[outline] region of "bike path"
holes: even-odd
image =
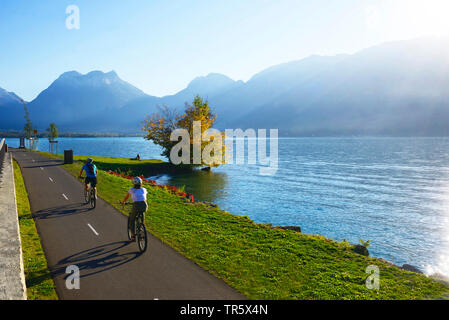
[[[150,234],[147,252],[140,254],[136,243],[128,243],[126,229],[127,217],[98,197],[96,209],[92,209],[84,203],[82,184],[61,167],[62,161],[52,160],[34,152],[12,149],[11,151],[21,167],[36,224],[47,259],[60,299],[187,299],[220,299],[239,300],[245,297],[219,279],[204,270],[180,254],[157,238]],[[80,289],[69,290],[66,286],[66,267],[74,264],[80,269]],[[124,196],[117,194],[117,201]]]

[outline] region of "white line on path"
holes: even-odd
[[[89,224],[87,224],[92,231],[93,231],[96,236],[100,236],[99,235],[95,229]]]
[[[52,178],[49,177],[49,180],[52,182],[54,182]]]
[[[40,168],[41,170],[45,170],[41,167]]]
[[[67,196],[64,194],[61,195],[67,200],[69,200]]]

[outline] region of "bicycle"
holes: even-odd
[[[88,189],[86,194],[86,191],[84,195],[85,201],[85,203],[88,204],[90,203],[91,208],[94,209],[96,206],[96,189],[91,187],[91,183],[88,183],[87,185]],[[80,180],[82,180],[82,177],[80,177]]]
[[[148,239],[144,221],[144,212],[138,212],[136,215],[134,227],[134,233],[136,241],[138,245],[139,251],[142,253],[146,251],[148,246]],[[127,227],[128,239],[131,240],[132,238],[132,231],[130,228],[131,220],[130,222],[130,218],[128,215],[128,222]],[[133,203],[129,203],[127,202],[124,204],[122,202],[122,205],[131,205]]]

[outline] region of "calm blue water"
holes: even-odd
[[[235,214],[247,215],[258,223],[270,223],[274,225],[300,225],[304,233],[324,235],[331,238],[358,243],[360,239],[371,240],[370,252],[375,256],[382,257],[397,264],[409,263],[417,266],[429,273],[438,272],[449,275],[449,138],[287,138],[279,140],[279,170],[275,176],[259,176],[258,165],[226,165],[216,169],[212,173],[198,172],[178,177],[160,176],[159,182],[184,186],[198,198],[215,202],[223,209]],[[73,149],[76,154],[124,157],[133,157],[139,152],[143,158],[160,158],[160,148],[141,138],[59,138],[59,154],[65,149]],[[39,149],[48,152],[48,142],[41,139]],[[18,146],[18,139],[7,139],[7,144]]]

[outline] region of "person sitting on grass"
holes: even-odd
[[[133,205],[132,210],[128,218],[128,229],[131,230],[131,237],[130,241],[133,242],[135,241],[135,223],[136,217],[138,213],[143,213],[143,217],[148,207],[147,204],[147,191],[142,185],[142,179],[138,177],[134,177],[132,181],[134,186],[128,192],[122,202],[124,205],[131,195],[133,201]]]
[[[135,160],[140,161],[141,160],[140,155],[141,154],[136,154],[138,155],[134,158],[130,158],[130,160]]]

